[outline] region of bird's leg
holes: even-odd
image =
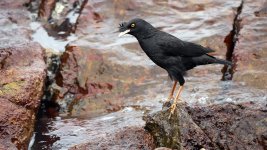
[[[173,96],[177,83],[177,81],[174,81],[174,83],[172,89],[166,102],[167,104],[172,98],[173,100]]]
[[[183,88],[183,85],[179,87],[178,92],[174,100],[174,103],[171,105],[170,110],[171,111],[169,116],[169,120],[171,116],[174,112],[176,108],[177,102],[179,99],[181,92]]]

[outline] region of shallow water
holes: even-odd
[[[69,42],[77,40],[77,37],[73,34],[63,39],[58,39],[54,37],[48,35],[47,31],[43,28],[41,24],[37,22],[32,22],[30,25],[32,30],[34,30],[34,33],[32,35],[33,41],[35,41],[41,44],[41,46],[47,49],[49,49],[55,52],[56,53],[60,52],[64,52],[65,51],[65,47]]]

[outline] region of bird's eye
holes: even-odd
[[[131,28],[134,28],[136,26],[133,22],[131,25]]]

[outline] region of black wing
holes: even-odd
[[[179,39],[169,34],[162,32],[162,33],[157,39],[157,44],[163,52],[165,54],[170,56],[174,56],[191,57],[195,57],[199,56],[212,52],[214,52],[215,51],[209,48],[206,48],[200,45],[189,42],[186,42]]]

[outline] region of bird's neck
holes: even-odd
[[[136,34],[137,35],[134,35],[138,40],[150,38],[154,36],[155,34],[156,36],[157,31],[158,30],[154,28],[150,28],[146,30]]]

